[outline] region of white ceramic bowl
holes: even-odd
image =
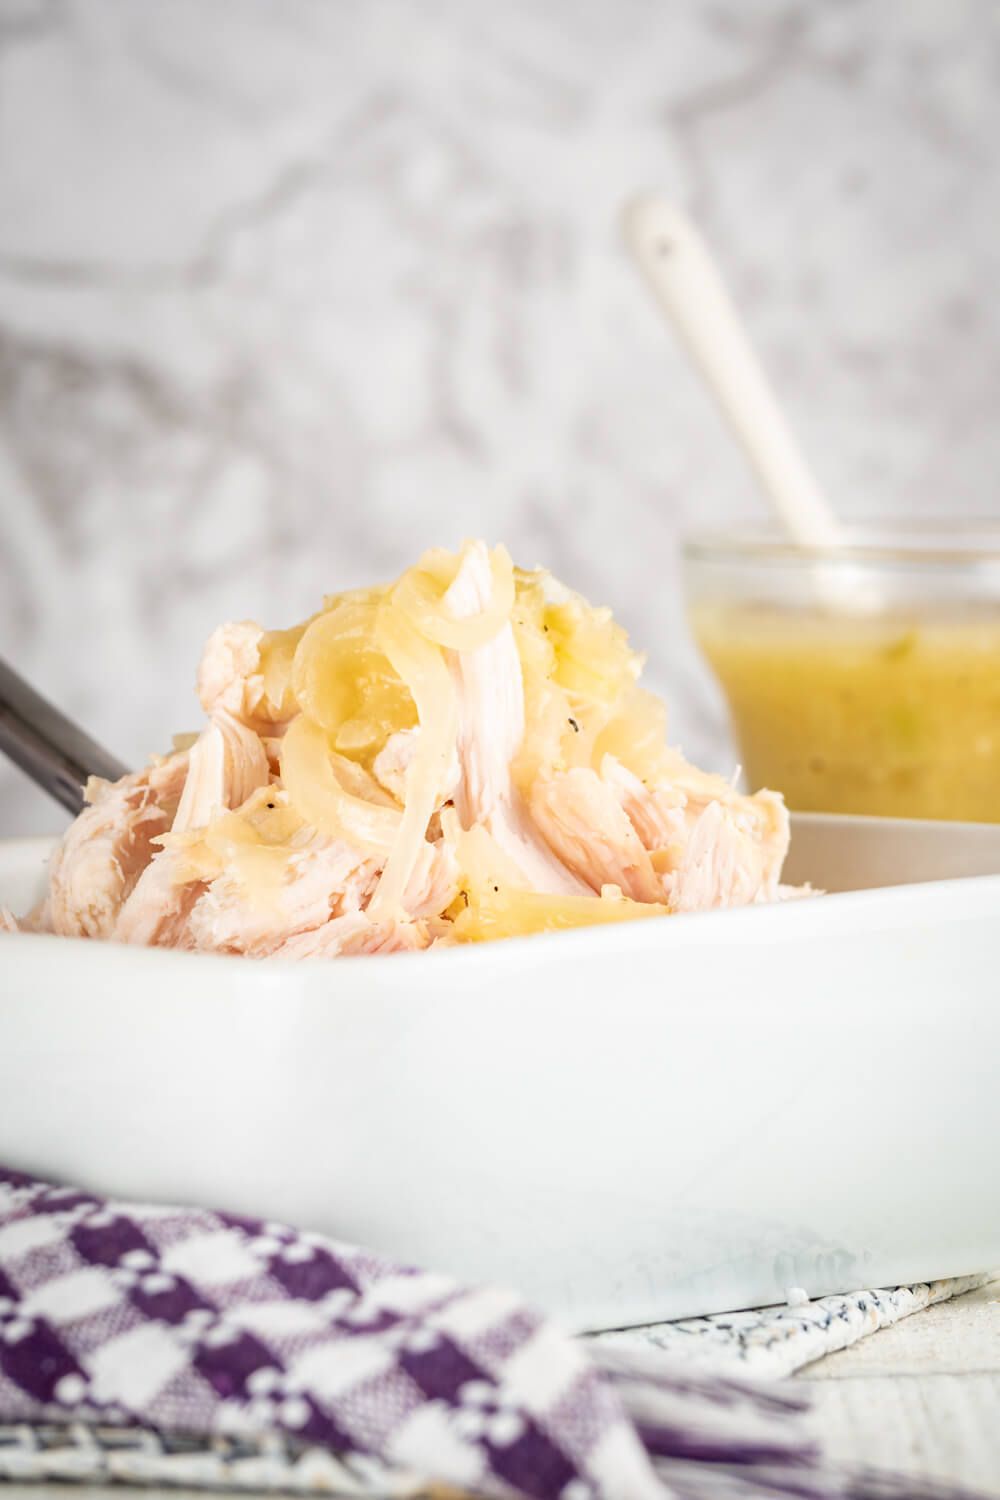
[[[1000,1263],[1000,980],[1000,875],[840,895],[770,907],[595,929],[435,954],[290,965],[134,949],[45,937],[0,937],[0,1158],[10,1165],[114,1194],[197,1203],[287,1220],[466,1277],[510,1283],[576,1328],[600,1328],[774,1302],[796,1285],[813,1294],[984,1270]],[[24,907],[37,889],[48,845],[31,840],[0,847],[0,899]],[[977,844],[979,865],[998,856],[999,831],[990,829]],[[912,849],[899,875],[915,873]]]

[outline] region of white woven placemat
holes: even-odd
[[[303,1450],[279,1436],[260,1440],[188,1439],[148,1431],[69,1425],[0,1425],[0,1482],[71,1482],[75,1484],[177,1487],[187,1490],[321,1494],[341,1500],[357,1496],[384,1496],[388,1500],[432,1500],[425,1484],[405,1475],[391,1477],[383,1465],[369,1464],[359,1458],[346,1459],[313,1447]]]
[[[792,1295],[786,1305],[659,1324],[592,1336],[598,1339],[662,1349],[714,1364],[734,1362],[763,1376],[783,1377],[824,1356],[837,1351],[916,1312],[992,1282],[1000,1271],[964,1277],[825,1297],[812,1301]]]

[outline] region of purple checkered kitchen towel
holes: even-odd
[[[573,1340],[506,1290],[465,1287],[441,1275],[398,1266],[365,1251],[278,1224],[193,1209],[116,1202],[0,1169],[0,1424],[85,1424],[95,1430],[142,1430],[226,1442],[275,1438],[297,1453],[319,1450],[338,1457],[350,1493],[411,1493],[419,1483],[447,1485],[483,1497],[534,1497],[538,1500],[651,1500],[780,1496],[816,1497],[917,1496],[914,1486],[832,1472],[810,1439],[801,1393],[689,1367],[678,1356],[625,1352]]]

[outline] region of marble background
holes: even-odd
[[[612,604],[650,653],[652,678],[670,694],[674,737],[710,764],[731,763],[721,706],[685,635],[674,547],[684,529],[756,514],[759,502],[740,458],[623,258],[616,226],[622,200],[637,187],[658,186],[693,209],[718,253],[817,471],[841,506],[862,514],[952,509],[998,514],[1000,8],[986,0],[246,0],[0,0],[0,650],[124,757],[135,759],[196,719],[191,677],[202,638],[220,618],[256,615],[275,625],[303,616],[325,590],[398,570],[423,547],[477,533],[505,540],[524,562],[546,561],[596,600]],[[62,817],[12,772],[0,771],[0,832],[58,828]]]

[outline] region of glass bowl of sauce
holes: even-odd
[[[793,810],[992,822],[1000,822],[1000,525],[942,521],[929,526],[853,528],[843,549],[804,549],[765,532],[696,537],[684,546],[685,587],[692,630],[725,695],[745,772],[751,784],[780,790]]]

